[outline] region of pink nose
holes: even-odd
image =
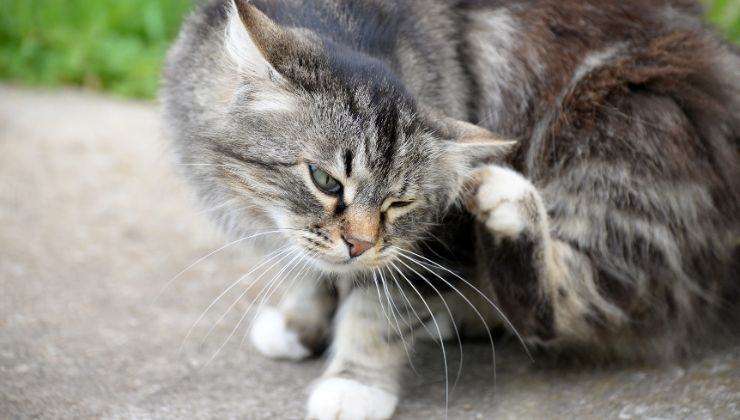
[[[349,249],[350,256],[354,258],[359,256],[366,251],[372,247],[374,243],[366,241],[351,237],[343,237],[343,239],[347,245]]]

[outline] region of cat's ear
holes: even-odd
[[[460,164],[467,167],[472,167],[484,163],[491,163],[495,162],[511,151],[517,142],[515,140],[505,139],[488,130],[473,124],[466,122],[449,118],[443,118],[443,124],[445,128],[443,132],[448,141],[447,146],[448,150],[452,156],[456,157]]]
[[[233,0],[233,4],[226,30],[225,45],[226,52],[242,73],[269,79],[280,74],[280,69],[286,66],[300,54],[308,54],[312,48],[308,44],[306,40],[301,37],[294,31],[281,27],[247,0]]]

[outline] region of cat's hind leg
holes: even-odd
[[[548,216],[539,192],[526,178],[511,169],[489,165],[478,172],[474,191],[466,206],[485,226],[479,236],[482,268],[491,279],[498,302],[515,328],[528,342],[545,345],[582,344],[598,344],[604,337],[604,331],[615,331],[627,325],[629,320],[624,310],[602,295],[602,287],[595,281],[593,263],[584,255],[551,235]]]

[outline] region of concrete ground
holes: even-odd
[[[241,344],[240,330],[210,364],[206,363],[229,335],[238,319],[228,316],[219,324],[215,323],[228,303],[209,312],[180,350],[189,328],[212,299],[256,262],[246,250],[227,249],[199,263],[156,296],[165,283],[198,258],[226,243],[194,208],[180,180],[173,173],[159,127],[155,106],[69,91],[55,93],[0,87],[0,418],[197,418],[300,419],[309,384],[322,372],[322,359],[295,364],[269,361]],[[515,343],[503,343],[498,348],[497,383],[494,391],[489,350],[485,344],[466,344],[463,374],[449,402],[449,419],[536,418],[740,418],[740,345],[685,365],[599,369],[549,366],[529,362]],[[410,373],[405,397],[398,412],[398,419],[443,419],[445,414],[443,373],[439,349],[431,344],[419,349],[416,359],[418,374]],[[450,361],[457,359],[454,345],[449,345]],[[212,335],[198,345],[213,324]],[[249,298],[237,307],[244,310]]]

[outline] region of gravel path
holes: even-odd
[[[224,244],[194,207],[170,165],[153,105],[125,102],[85,93],[30,91],[0,86],[0,418],[199,418],[300,419],[308,385],[322,372],[322,359],[294,364],[268,361],[240,344],[240,332],[210,364],[205,364],[227,337],[238,319],[227,316],[200,347],[199,343],[231,301],[209,312],[180,351],[184,336],[197,317],[215,296],[256,261],[247,250],[228,249],[198,264],[157,295],[165,283],[193,261]],[[463,375],[450,400],[449,419],[539,418],[740,418],[740,345],[688,365],[600,369],[567,367],[553,368],[529,362],[515,343],[504,343],[498,348],[497,385],[494,393],[489,350],[485,344],[466,344]],[[439,349],[430,344],[418,351],[417,374],[411,374],[398,419],[444,419],[444,387]],[[457,358],[454,345],[449,346],[451,362]]]

